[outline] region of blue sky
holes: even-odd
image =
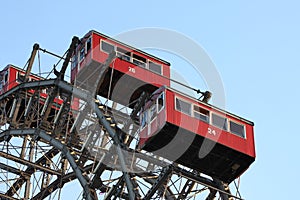
[[[297,199],[298,180],[300,176],[299,146],[300,134],[297,126],[299,122],[300,103],[299,84],[300,64],[299,57],[300,51],[299,2],[290,0],[284,1],[230,1],[192,1],[184,3],[180,1],[161,1],[155,0],[147,2],[139,1],[75,1],[11,1],[2,1],[0,17],[1,30],[0,45],[0,68],[4,67],[9,63],[23,67],[30,54],[32,47],[35,42],[39,43],[42,47],[62,55],[68,47],[73,35],[82,36],[89,30],[94,29],[111,36],[133,29],[147,27],[154,27],[170,29],[181,33],[192,39],[204,48],[215,64],[223,81],[226,95],[226,109],[255,122],[255,132],[257,159],[247,172],[241,178],[241,194],[246,199]],[[176,58],[172,62],[172,56],[156,51],[156,56],[168,59],[177,70],[185,63]],[[47,71],[54,64],[49,62],[49,66],[43,66],[43,70]]]

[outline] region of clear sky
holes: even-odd
[[[297,199],[300,174],[299,147],[300,133],[298,129],[300,108],[299,104],[300,100],[299,88],[300,84],[300,63],[299,59],[300,49],[300,21],[299,2],[290,0],[282,1],[271,0],[260,1],[256,0],[250,1],[162,1],[154,0],[146,2],[142,1],[76,1],[21,1],[12,0],[1,2],[0,22],[1,26],[0,49],[0,68],[4,67],[9,63],[23,67],[29,56],[34,42],[39,43],[42,47],[62,55],[68,47],[73,35],[82,36],[89,30],[94,29],[111,36],[137,28],[150,27],[156,27],[170,29],[181,33],[192,39],[204,48],[215,64],[222,78],[226,96],[226,108],[230,111],[255,122],[255,132],[257,159],[247,172],[241,178],[241,194],[246,199]],[[176,58],[173,63],[171,56],[167,56],[170,63],[180,69],[181,62]],[[55,63],[49,63],[49,66],[43,66],[43,70],[47,71]],[[165,54],[157,51],[156,56],[164,58]]]

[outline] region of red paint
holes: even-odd
[[[1,80],[1,85],[0,94],[2,94],[8,91],[21,83],[17,79],[18,73],[22,74],[20,75],[25,75],[25,71],[19,68],[12,65],[8,65],[0,72]],[[32,80],[40,80],[43,78],[36,75],[30,74],[29,79]],[[6,79],[5,77],[6,75]]]
[[[218,109],[208,104],[206,104],[193,98],[189,97],[171,89],[167,88],[165,89],[166,103],[166,118],[159,118],[160,124],[164,124],[166,122],[185,129],[203,137],[208,138],[218,143],[228,147],[242,153],[250,156],[255,158],[254,134],[253,127],[253,123],[243,119],[239,117],[224,111]],[[235,122],[245,126],[245,133],[247,137],[243,138],[227,131],[225,131],[211,124],[204,122],[193,117],[183,113],[175,109],[175,96],[192,104],[192,105],[196,105],[212,113],[220,115],[224,117],[228,120],[231,120]],[[140,134],[141,138],[138,145],[142,148],[146,142],[147,143],[150,136],[154,136],[158,130],[148,133],[147,134],[147,130],[143,129]],[[208,134],[208,127],[215,131],[216,135]],[[144,109],[147,110],[149,106],[145,106]]]
[[[15,87],[21,83],[20,80],[17,79],[18,73],[22,75],[25,75],[25,71],[15,66],[11,65],[7,65],[0,73],[1,81],[0,94],[2,94],[10,90]],[[45,78],[32,74],[30,74],[29,77],[29,81],[35,81],[42,80]],[[42,97],[41,101],[43,104],[46,98],[47,98],[47,94],[45,93],[40,93],[41,98]],[[61,105],[63,101],[61,100],[63,99],[55,98],[54,101],[56,104]],[[29,91],[32,95],[34,92],[34,90],[29,90]],[[7,74],[6,77],[8,78],[5,78],[5,74]],[[57,109],[59,108],[55,107],[53,108]]]
[[[114,45],[115,47],[119,47],[127,51],[137,55],[147,60],[158,64],[162,66],[162,75],[160,75],[144,68],[136,65],[131,62],[124,60],[119,59],[121,58],[116,58],[110,66],[112,68],[130,76],[134,79],[138,79],[144,82],[144,83],[148,83],[157,87],[164,85],[170,86],[170,64],[145,52],[139,50],[122,43],[100,33],[93,31],[89,31],[81,40],[81,44],[77,47],[75,55],[74,54],[73,59],[76,55],[79,59],[81,49],[86,47],[86,42],[90,37],[92,41],[91,49],[89,50],[85,49],[86,53],[84,58],[80,63],[78,58],[78,66],[71,68],[71,82],[73,83],[77,75],[81,69],[89,65],[93,61],[100,63],[104,63],[108,56],[108,53],[101,51],[100,42],[103,40],[110,44]],[[130,68],[134,69],[135,73],[129,71]]]

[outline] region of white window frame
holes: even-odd
[[[127,51],[130,52],[130,56],[125,54],[122,52],[118,51],[118,48],[125,50],[127,50],[121,47],[117,46],[116,48],[115,46],[115,49],[118,56],[118,53],[125,56],[125,57],[129,57],[129,61],[127,62],[132,62],[133,61],[132,52],[133,51]]]
[[[163,93],[159,94],[158,98],[156,99],[157,109],[157,114],[159,114],[164,108],[165,110],[165,100],[166,102],[165,96],[165,92],[161,92]],[[160,109],[159,111],[158,104],[158,100],[161,95],[163,96],[163,105]]]
[[[76,64],[77,70],[77,74],[80,70],[80,63],[81,65],[80,61],[80,57],[77,53],[77,66]]]
[[[193,113],[192,111],[192,117],[193,117],[198,120],[199,120],[208,124],[210,124],[211,120],[210,115],[211,112],[208,110],[196,104],[193,104],[192,109]],[[199,114],[205,116],[203,115],[205,114],[203,114],[200,112],[194,110],[194,106],[196,106],[202,109],[207,111],[208,113],[208,115],[205,115],[206,116],[208,117],[208,121],[206,121],[199,119],[195,117],[194,112],[199,113]]]
[[[131,60],[133,64],[144,69],[147,69],[147,58],[145,58],[142,56],[132,53],[131,54]],[[139,57],[144,58],[146,61],[145,62],[140,60],[136,58],[134,58],[134,54],[135,55]],[[135,63],[133,62],[136,61],[137,61],[144,64],[146,66],[144,67]]]
[[[111,52],[108,52],[104,50],[103,50],[102,46],[102,42],[104,42],[113,46],[114,47],[114,51],[116,51],[116,45],[115,45],[111,43],[106,40],[102,39],[100,39],[100,51],[108,54]]]
[[[192,104],[194,104],[182,98],[175,95],[174,101],[175,100],[174,104],[175,106],[175,110],[176,110],[189,116],[192,116]],[[190,104],[191,106],[190,110],[190,114],[184,112],[180,110],[178,110],[176,105],[177,105],[176,99],[180,99],[178,100],[183,101]]]
[[[74,61],[75,63],[75,58],[77,58],[77,54],[74,54],[71,60],[71,64],[72,62],[71,66],[71,70],[73,70],[77,67],[78,63],[77,61],[76,64],[73,65]]]
[[[91,47],[90,47],[92,50],[92,37],[90,36],[85,42],[85,56],[87,53],[87,43],[90,39],[91,43]]]
[[[224,115],[213,112],[210,112],[210,124],[224,131],[229,132],[229,119],[225,116]],[[213,114],[220,117],[225,118],[226,129],[225,131],[222,127],[216,126],[218,125],[213,124],[213,118],[212,116]]]
[[[157,117],[158,112],[157,111],[157,105],[155,104],[156,105],[151,105],[148,110],[148,114],[149,124],[150,126],[151,124]],[[153,107],[155,107],[155,112],[156,114],[154,118],[152,120],[150,116],[152,106]]]
[[[150,71],[157,74],[163,75],[163,65],[153,61],[149,59],[147,59],[146,68]],[[155,64],[160,66],[161,72],[161,73],[156,72],[150,69],[150,62],[151,62]]]
[[[244,139],[247,139],[246,128],[246,126],[245,125],[241,123],[236,121],[237,120],[233,120],[229,119],[228,122],[229,120],[229,128],[228,132],[229,132],[234,135],[240,137]],[[243,126],[244,136],[244,137],[241,136],[237,134],[232,132],[231,129],[230,121],[231,122],[232,122],[238,125],[239,125]]]
[[[6,72],[5,70],[4,77],[4,82],[5,84],[9,82],[9,70],[7,70]],[[5,79],[6,79],[6,80],[5,81]]]
[[[86,46],[85,46],[81,48],[78,53],[79,63],[83,62],[81,61],[84,60],[86,53]],[[83,56],[81,59],[82,48],[84,50],[83,52]]]
[[[16,82],[20,83],[22,82],[19,82],[18,78],[19,74],[23,75],[25,78],[25,72],[16,71],[16,79],[15,77]],[[29,75],[28,81],[31,81],[31,77]]]
[[[142,112],[141,115],[142,113],[141,118],[144,117],[145,112],[146,112],[146,114],[147,118],[145,122],[145,127],[144,125],[143,127],[141,123],[141,128],[140,131],[144,130],[148,125],[148,121],[149,117],[148,110],[146,111]],[[142,120],[141,119],[141,121],[142,121]]]

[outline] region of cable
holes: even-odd
[[[114,70],[115,58],[112,63],[112,69],[110,78],[109,87],[107,98],[106,102],[105,103],[106,107],[109,99],[110,99],[110,95],[112,83],[113,76]],[[107,112],[107,109],[106,110]]]
[[[65,60],[64,56],[63,57],[60,56],[56,54],[46,50],[46,49],[39,48],[39,51],[40,49],[43,53],[47,53],[55,57]],[[63,54],[65,55],[67,53]]]
[[[158,75],[169,80],[170,80],[170,81],[185,87],[188,89],[190,89],[196,92],[197,92],[198,95],[199,93],[203,95],[205,94],[205,92],[201,92],[200,89],[197,89],[182,83],[176,80],[166,76],[156,73]],[[62,59],[65,60],[64,56],[65,56],[67,52],[62,56],[60,56],[45,49],[39,48],[43,53],[47,53],[58,58],[60,58],[60,60],[55,66],[59,65],[58,64]],[[146,68],[142,68],[151,72],[154,72]],[[29,61],[28,59],[27,64]],[[51,72],[52,73],[53,69]],[[85,38],[87,38],[86,36]]]
[[[38,63],[39,71],[38,75],[41,76],[41,67],[40,56],[40,52],[38,50]]]
[[[57,56],[60,58],[58,62],[54,65],[52,69],[46,77],[45,79],[47,79],[54,70],[57,65],[62,61],[60,60],[65,60],[64,56],[67,54],[68,50],[63,54],[63,57]],[[50,55],[52,55],[51,53]],[[55,55],[54,53],[53,55]]]

